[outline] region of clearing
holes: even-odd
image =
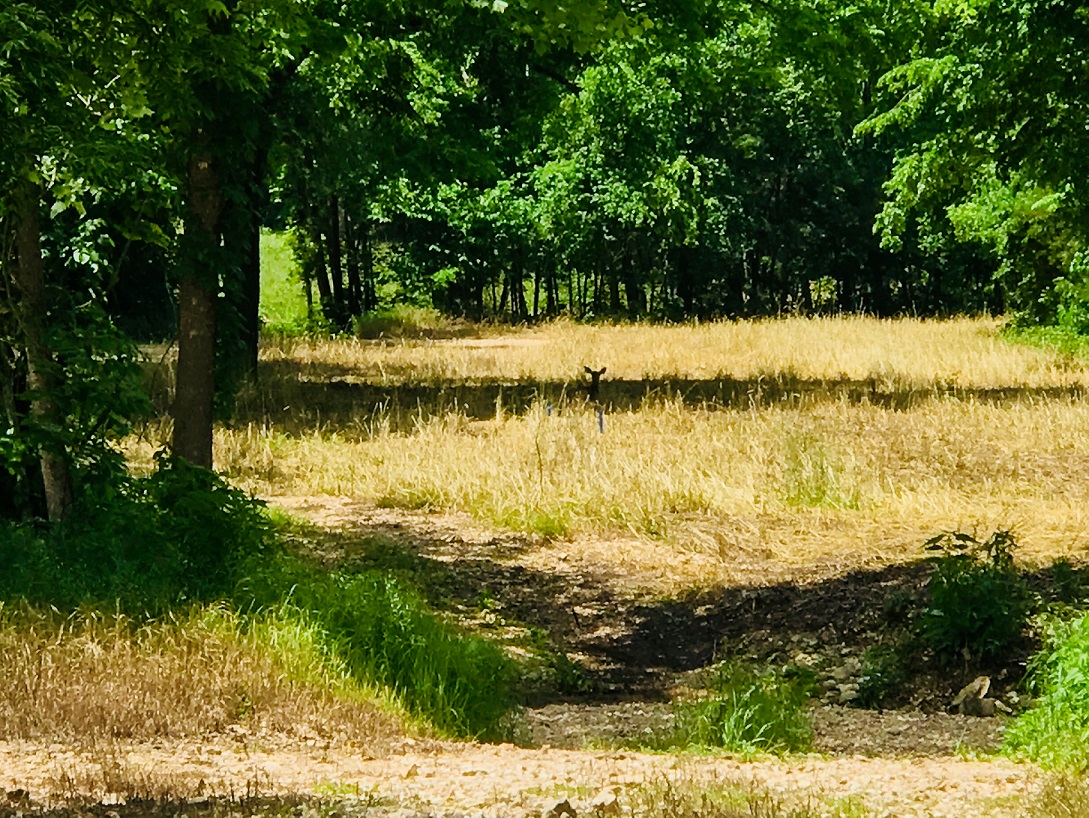
[[[239,418],[216,432],[217,466],[234,482],[309,523],[296,527],[296,545],[332,566],[375,566],[406,577],[448,618],[504,643],[539,670],[509,744],[495,746],[415,738],[360,745],[321,737],[291,742],[255,730],[181,741],[0,745],[0,785],[46,802],[51,794],[118,800],[119,796],[317,795],[366,814],[535,816],[566,799],[579,814],[629,808],[633,814],[685,815],[661,793],[672,787],[728,787],[809,815],[1019,815],[1039,813],[1055,782],[1033,766],[996,757],[1007,717],[975,718],[948,712],[955,691],[978,674],[990,675],[996,696],[1016,710],[1026,651],[1015,651],[998,663],[931,667],[882,691],[884,710],[847,707],[843,684],[857,681],[868,649],[886,644],[930,575],[922,543],[941,531],[1015,531],[1018,560],[1034,589],[1047,589],[1053,560],[1085,561],[1085,509],[1089,508],[1089,368],[1075,359],[1005,342],[990,320],[919,321],[842,318],[655,327],[550,325],[514,332],[485,331],[362,341],[270,340],[262,351],[264,382],[241,399]],[[808,708],[814,724],[813,751],[806,755],[753,759],[646,752],[673,717],[670,699],[705,687],[707,667],[726,657],[811,670],[823,691]],[[582,366],[609,367],[600,395],[603,419],[585,399]],[[145,462],[166,430],[153,424],[129,448],[135,463]]]

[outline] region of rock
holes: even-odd
[[[558,801],[551,807],[542,812],[542,818],[564,818],[565,815],[569,818],[577,818],[577,812],[572,806],[569,800],[565,799]]]
[[[409,779],[415,777],[419,774],[419,769],[417,764],[412,764],[404,773],[402,777],[405,779]]]
[[[970,697],[961,702],[958,707],[959,711],[962,715],[977,717],[994,717],[996,710],[996,703],[994,699],[976,698]]]
[[[839,683],[844,683],[851,679],[853,674],[847,666],[843,666],[833,669],[831,675],[834,680]]]
[[[591,802],[591,809],[596,813],[603,815],[619,815],[621,811],[616,791],[613,789],[607,789],[600,792]]]
[[[952,702],[950,707],[955,707],[959,713],[967,715],[981,715],[980,711],[987,708],[972,704],[970,702],[984,700],[990,688],[990,678],[986,676],[978,676],[970,683],[960,690]],[[989,715],[993,715],[993,704],[988,708],[992,711]]]
[[[846,704],[859,698],[859,685],[855,683],[850,683],[846,684],[842,684],[838,686],[839,694],[838,700],[840,704]]]

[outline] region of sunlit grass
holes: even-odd
[[[338,376],[375,384],[401,384],[474,381],[581,381],[584,366],[607,367],[607,380],[753,378],[789,375],[802,379],[865,381],[879,391],[941,387],[982,388],[1007,387],[1054,387],[1089,384],[1089,370],[1084,363],[1034,347],[1010,343],[999,336],[997,320],[961,318],[947,321],[893,320],[854,316],[660,325],[585,325],[560,320],[532,328],[500,332],[496,327],[481,328],[476,337],[452,337],[444,330],[437,338],[419,337],[382,341],[343,339],[270,339],[262,349],[262,360],[292,362],[313,377],[324,377],[332,367]]]
[[[260,242],[261,276],[261,291],[260,314],[263,321],[270,324],[296,324],[307,319],[306,297],[299,276],[298,265],[290,248],[288,234],[267,231],[262,231]]]
[[[202,737],[234,728],[253,735],[355,741],[380,751],[404,732],[389,697],[353,678],[344,662],[328,650],[320,629],[286,610],[269,610],[244,617],[222,605],[203,606],[140,624],[125,616],[84,611],[65,617],[55,612],[0,606],[0,735],[7,739],[90,740]]]

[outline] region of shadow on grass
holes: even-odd
[[[260,385],[240,397],[235,415],[236,422],[265,421],[292,427],[345,424],[375,416],[388,417],[394,426],[455,412],[474,420],[492,420],[500,408],[505,413],[522,414],[536,403],[550,403],[560,407],[569,401],[587,400],[589,383],[585,381],[497,381],[376,384],[360,380],[351,369],[325,365],[314,369],[290,362],[262,363]],[[1023,387],[969,388],[951,385],[902,386],[879,379],[805,379],[787,373],[757,378],[602,380],[597,401],[608,411],[630,411],[665,400],[677,400],[694,407],[745,409],[775,406],[797,407],[818,403],[843,401],[905,411],[922,402],[935,398],[994,403],[1052,400],[1083,400],[1089,393],[1083,386],[1035,388]]]
[[[932,565],[924,561],[852,572],[803,584],[791,582],[721,587],[675,599],[637,598],[638,590],[618,587],[617,580],[574,569],[556,573],[532,569],[516,561],[519,552],[535,548],[531,541],[508,537],[489,543],[451,543],[449,534],[429,539],[425,532],[370,533],[362,528],[330,536],[325,553],[339,552],[340,566],[387,569],[417,588],[434,607],[487,628],[516,624],[543,634],[554,651],[578,659],[584,686],[530,691],[534,706],[556,701],[665,700],[676,674],[701,668],[730,655],[752,656],[759,661],[782,665],[794,663],[799,652],[857,656],[898,629],[909,628],[913,608],[917,612]],[[1000,665],[984,667],[974,663],[925,670],[932,693],[947,701],[958,689],[981,672],[1003,679],[1002,688],[1019,681],[1031,644],[1004,656]],[[1049,587],[1048,571],[1029,576],[1030,585]]]

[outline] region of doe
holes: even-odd
[[[603,367],[599,370],[594,370],[587,366],[584,367],[585,372],[591,376],[591,382],[589,386],[588,395],[589,401],[597,403],[599,399],[600,379],[602,375],[606,372],[606,367]]]

